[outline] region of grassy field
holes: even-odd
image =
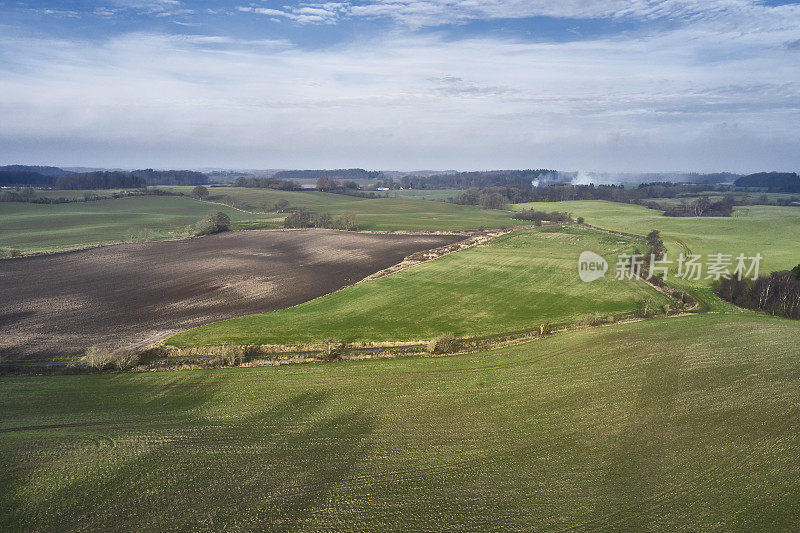
[[[165,197],[149,196],[52,205],[0,202],[0,250],[18,249],[25,253],[60,250],[134,240],[160,240],[188,235],[187,228],[209,213],[223,211],[231,217],[233,229],[266,229],[282,227],[286,214],[272,213],[262,214],[242,212],[225,206],[184,197]],[[287,196],[294,207],[304,206],[315,212],[325,211],[334,215],[355,214],[361,230],[459,230],[510,225],[514,223],[507,213],[482,210],[478,208],[418,200],[388,199],[368,200],[316,192],[289,192],[266,191],[264,195],[257,194],[247,201],[257,202],[256,198],[280,199]]]
[[[233,229],[268,229],[282,227],[287,213],[269,212],[279,200],[286,199],[292,208],[304,207],[313,212],[327,212],[334,216],[354,214],[360,230],[463,230],[516,225],[507,212],[482,210],[476,207],[398,198],[368,199],[311,191],[282,191],[223,187],[210,189],[212,194],[208,203],[185,197],[169,197],[149,196],[52,205],[0,202],[0,257],[14,248],[25,253],[61,250],[134,240],[159,240],[187,236],[187,228],[209,213],[222,210],[231,217]],[[84,191],[39,191],[48,195],[83,197]],[[245,212],[211,202],[222,202],[250,212]],[[191,188],[172,188],[185,192]]]
[[[735,208],[733,217],[664,217],[661,212],[634,205],[597,201],[564,202],[516,204],[513,209],[532,208],[550,211],[555,210],[572,212],[575,217],[583,216],[588,224],[619,231],[643,235],[653,229],[658,229],[675,255],[687,249],[696,254],[723,253],[753,255],[759,251],[764,257],[763,266],[767,271],[790,268],[800,261],[797,252],[800,247],[800,207],[752,206]]]
[[[281,191],[268,189],[233,187],[209,187],[210,196],[208,200],[229,203],[239,208],[254,211],[268,211],[273,210],[276,203],[280,200],[288,200],[290,208],[304,207],[311,211],[326,211],[336,207],[341,207],[356,204],[363,200],[357,197],[313,191]],[[189,194],[191,190],[183,190],[184,194]]]
[[[572,212],[575,217],[583,216],[588,224],[612,230],[644,235],[654,228],[660,230],[672,260],[676,260],[680,252],[704,255],[720,253],[736,255],[743,253],[750,258],[759,252],[763,257],[761,272],[766,273],[776,270],[789,270],[800,262],[800,207],[752,206],[735,208],[733,217],[664,217],[661,212],[634,205],[597,201],[573,201],[571,202],[531,203],[514,205],[513,209],[534,208],[549,211],[555,210]],[[668,280],[679,286],[689,289],[707,305],[717,310],[727,309],[727,305],[721,302],[711,294],[711,280],[687,281],[676,278],[674,268]]]
[[[573,330],[511,347],[452,357],[415,357],[255,368],[105,375],[0,377],[0,530],[169,530],[173,529],[388,530],[793,530],[800,520],[800,359],[800,323],[722,305],[710,295],[709,280],[689,286],[712,301],[715,312]],[[632,246],[631,240],[571,226],[526,229],[382,279],[361,284],[290,309],[223,322],[182,333],[171,342],[185,345],[289,342],[426,339],[444,331],[472,335],[531,328],[545,322],[576,322],[597,311],[606,314],[634,311],[644,298],[663,298],[641,282],[597,281],[586,286],[577,279],[576,260],[582,250],[595,250],[609,259]],[[597,202],[535,204],[535,208],[569,210],[594,225],[639,234],[660,228],[672,253],[763,253],[765,271],[798,263],[800,208],[740,207],[733,218],[674,219],[637,206]],[[399,209],[406,200],[355,200],[366,215],[374,201],[399,207],[395,214],[375,212],[375,225],[396,216],[413,220],[415,210]]]
[[[131,192],[131,189],[102,189],[80,190],[51,190],[35,189],[34,196],[40,198],[59,199],[57,198],[76,199],[82,200],[87,196],[111,197],[114,193],[124,193]],[[14,189],[7,189],[8,192],[19,192]],[[1,197],[5,191],[0,191]]]
[[[743,201],[750,202],[760,200],[764,196],[770,204],[777,205],[779,201],[800,201],[800,194],[776,193],[752,193],[738,192],[724,193],[711,191],[692,194],[688,194],[673,198],[646,198],[645,201],[651,201],[656,202],[663,206],[676,207],[680,207],[685,206],[688,201],[689,205],[700,197],[708,197],[712,202],[721,201],[724,197],[729,195],[733,197],[738,201]]]
[[[425,230],[462,230],[520,225],[519,221],[512,220],[507,212],[482,209],[476,206],[464,206],[432,201],[388,198],[390,199],[367,199],[351,205],[337,207],[326,210],[335,216],[349,213],[356,214],[360,230],[408,230],[412,231]]]
[[[359,229],[387,231],[398,230],[412,231],[421,230],[464,230],[518,225],[519,221],[512,220],[507,212],[487,210],[474,206],[464,206],[438,202],[431,202],[406,194],[420,191],[389,191],[390,198],[367,199],[358,197],[314,191],[281,191],[266,189],[231,187],[211,187],[209,200],[221,202],[252,211],[270,211],[280,199],[288,201],[290,208],[304,207],[311,212],[327,212],[334,216],[356,214]],[[188,188],[172,188],[188,194]],[[441,194],[443,191],[430,191]]]
[[[151,196],[49,205],[18,203],[0,203],[0,248],[18,249],[24,252],[50,251],[126,241],[135,239],[156,240],[181,237],[188,233],[187,228],[208,214],[219,211],[227,213],[233,222],[233,227],[278,227],[280,222],[265,216],[255,216],[222,206],[205,203],[185,197],[164,197]]]
[[[447,358],[414,358],[241,369],[107,375],[0,378],[0,530],[165,530],[170,529],[415,530],[448,529],[503,530],[793,530],[800,519],[800,461],[800,365],[797,358],[799,323],[748,314],[738,316],[706,314],[579,330],[504,349]]]
[[[433,200],[445,200],[457,197],[463,192],[462,190],[448,189],[406,189],[404,190],[397,190],[387,191],[389,197],[394,198],[393,197],[410,199]]]
[[[668,299],[641,282],[623,282],[606,279],[587,284],[581,283],[577,273],[577,258],[583,250],[593,250],[607,256],[630,249],[633,243],[616,237],[571,226],[558,226],[518,231],[473,248],[452,254],[394,275],[354,286],[334,294],[284,310],[234,319],[190,330],[170,338],[168,344],[183,346],[238,344],[279,344],[319,342],[329,339],[340,341],[399,341],[428,339],[447,332],[460,336],[474,336],[534,329],[544,323],[577,322],[596,312],[604,315],[635,312],[644,300],[651,299],[657,307],[669,303]]]

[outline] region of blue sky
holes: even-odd
[[[545,167],[569,170],[627,171],[800,170],[800,6],[797,1],[695,0],[648,1],[514,0],[363,0],[325,2],[137,0],[0,2],[0,163],[54,164],[63,166],[289,168],[354,167],[397,169],[474,169]]]

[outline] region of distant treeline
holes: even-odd
[[[5,166],[0,166],[0,172],[31,172],[47,176],[59,176],[72,173],[57,167],[47,166],[16,165],[7,165]]]
[[[518,220],[533,221],[537,225],[541,225],[542,222],[547,221],[553,223],[572,222],[573,220],[571,213],[554,211],[552,212],[548,212],[536,210],[527,210],[527,209],[515,213],[511,218]],[[580,222],[583,222],[582,218]]]
[[[77,173],[58,177],[53,185],[57,189],[69,190],[98,189],[102,189],[143,188],[147,186],[147,181],[142,177],[130,172],[115,172],[97,171],[99,172]]]
[[[558,171],[543,169],[527,169],[525,170],[500,170],[473,172],[462,172],[442,174],[437,174],[430,176],[404,176],[398,181],[391,180],[382,184],[390,188],[435,189],[460,189],[498,187],[514,187],[522,189],[531,189],[537,181],[542,184],[551,182],[558,179]]]
[[[750,188],[756,188],[766,190],[766,192],[779,193],[800,193],[800,176],[796,173],[763,172],[749,175],[737,179],[734,183],[735,187]]]
[[[678,181],[682,181],[686,183],[701,184],[709,185],[711,184],[730,183],[742,175],[726,172],[721,172],[719,173],[708,173],[704,174],[698,173],[690,173],[685,175]],[[665,181],[661,179],[653,179],[647,181]]]
[[[464,205],[480,205],[486,208],[500,208],[508,203],[569,201],[578,200],[602,200],[627,203],[635,203],[647,198],[673,198],[683,194],[709,191],[709,186],[665,182],[659,183],[642,184],[637,187],[627,188],[623,185],[553,185],[529,188],[517,186],[470,188],[454,198],[453,203]]]
[[[689,216],[698,217],[728,217],[732,216],[735,203],[734,196],[727,194],[719,201],[712,201],[706,196],[701,197],[682,206],[667,206],[664,210],[664,215],[674,217],[685,217]],[[654,209],[661,209],[659,204],[651,202],[642,202],[641,204]]]
[[[570,185],[579,174],[575,172],[564,172],[548,169],[528,169],[526,170],[500,170],[465,172],[454,172],[429,175],[409,175],[396,180],[383,181],[382,185],[391,188],[436,189],[458,189],[512,186],[525,189],[551,185]],[[639,174],[643,182],[689,183],[708,185],[733,182],[740,175],[724,172],[704,174],[696,173],[681,174],[657,173]],[[599,180],[606,181],[620,179],[621,175],[605,174],[597,174]]]
[[[528,188],[516,186],[471,188],[448,200],[459,205],[478,205],[488,209],[504,209],[510,203],[575,201],[580,200],[602,200],[623,203],[632,203],[658,210],[663,210],[666,216],[701,216],[730,217],[736,205],[773,203],[766,195],[753,199],[736,200],[731,187],[724,185],[706,185],[683,183],[660,182],[641,184],[635,187],[626,187],[622,185],[577,185],[559,184]],[[662,205],[651,198],[672,199],[684,197],[688,197],[683,205]],[[773,201],[779,205],[789,205],[796,200],[792,198],[779,198]],[[708,197],[708,193],[719,193],[723,198],[714,201]]]
[[[0,186],[20,186],[49,187],[68,190],[85,189],[138,188],[150,185],[200,185],[208,183],[208,177],[204,174],[199,172],[182,170],[174,170],[158,171],[151,169],[137,170],[129,172],[111,171],[102,171],[79,173],[71,173],[64,171],[58,174],[48,170],[56,167],[34,167],[12,166],[0,171]],[[38,168],[51,173],[46,174],[29,169]]]
[[[99,195],[86,192],[81,197],[62,197],[38,196],[36,190],[31,188],[24,188],[17,191],[11,190],[0,192],[0,202],[14,202],[53,205],[58,204],[84,202],[144,196],[185,196],[180,192],[175,192],[167,190],[155,189],[139,189],[131,191],[115,192],[109,195]]]
[[[354,180],[358,179],[365,180],[375,180],[382,179],[384,175],[382,171],[369,171],[358,168],[351,169],[311,170],[298,170],[278,171],[273,177],[280,180],[316,180],[320,178],[326,178],[344,180]]]
[[[190,186],[207,184],[209,180],[207,175],[201,172],[184,170],[161,170],[146,169],[142,170],[133,170],[132,174],[142,177],[148,185]]]
[[[56,177],[42,174],[36,172],[24,170],[0,170],[0,186],[34,186],[47,187],[51,186],[55,183]]]
[[[773,272],[770,276],[761,276],[755,280],[745,278],[741,280],[736,277],[720,280],[715,292],[722,298],[741,307],[762,311],[773,315],[800,320],[800,264],[790,271]]]
[[[345,214],[340,216],[335,219],[327,212],[315,213],[311,213],[301,206],[284,219],[284,228],[306,228],[310,227],[339,229],[353,231],[358,230],[358,221],[355,214]]]
[[[263,188],[279,190],[302,190],[301,186],[294,182],[289,180],[274,178],[276,177],[266,178],[242,177],[238,177],[234,182],[234,186],[240,187],[257,188]]]

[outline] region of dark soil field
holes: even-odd
[[[456,242],[465,237],[450,235],[363,234],[326,230],[260,231],[235,232],[185,241],[117,245],[82,251],[0,261],[0,359],[45,358],[82,355],[88,346],[142,346],[179,330],[227,318],[288,307],[330,293],[396,263],[412,253]]]

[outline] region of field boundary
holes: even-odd
[[[516,228],[503,228],[505,229],[488,230],[473,232],[465,239],[452,244],[443,246],[425,251],[417,252],[406,257],[401,262],[366,277],[355,283],[359,284],[364,282],[382,278],[428,262],[438,258],[488,242],[496,238],[513,232]],[[462,233],[446,233],[450,235],[459,235]]]
[[[127,345],[121,349],[138,354],[141,363],[137,370],[169,370],[178,368],[192,368],[214,366],[258,366],[338,360],[352,360],[419,355],[449,355],[467,353],[527,342],[552,334],[590,327],[632,322],[659,317],[684,316],[698,308],[697,302],[685,291],[657,285],[641,276],[636,277],[677,304],[660,312],[628,312],[603,318],[596,315],[590,316],[581,322],[541,324],[520,330],[453,339],[453,348],[446,353],[432,354],[429,347],[430,339],[404,341],[362,342],[345,343],[334,339],[319,343],[259,345],[227,345],[182,347],[165,345],[164,339],[176,331],[169,332],[159,338],[150,338],[147,344]],[[354,283],[308,301],[310,302],[370,280],[383,278],[459,251],[465,250],[530,226],[516,227],[478,231],[380,232],[362,232],[358,233],[459,235],[467,238],[454,243],[414,253],[404,258],[401,262],[369,275]],[[76,372],[87,371],[86,364],[76,358],[71,360],[29,361],[5,361],[0,368],[19,371],[50,368]],[[583,224],[588,229],[643,241],[643,236],[612,231]],[[262,231],[300,231],[297,229],[278,229]]]
[[[342,343],[335,341],[310,344],[276,345],[233,345],[186,347],[175,347],[157,343],[136,352],[138,364],[125,369],[93,369],[82,359],[51,361],[7,361],[0,364],[0,374],[72,374],[193,370],[207,368],[278,366],[292,364],[350,361],[406,357],[447,357],[468,354],[523,344],[555,335],[592,328],[606,327],[634,323],[652,319],[679,318],[698,314],[685,308],[644,316],[634,313],[616,315],[593,322],[546,324],[528,329],[487,335],[453,339],[453,349],[444,353],[432,353],[429,340]]]

